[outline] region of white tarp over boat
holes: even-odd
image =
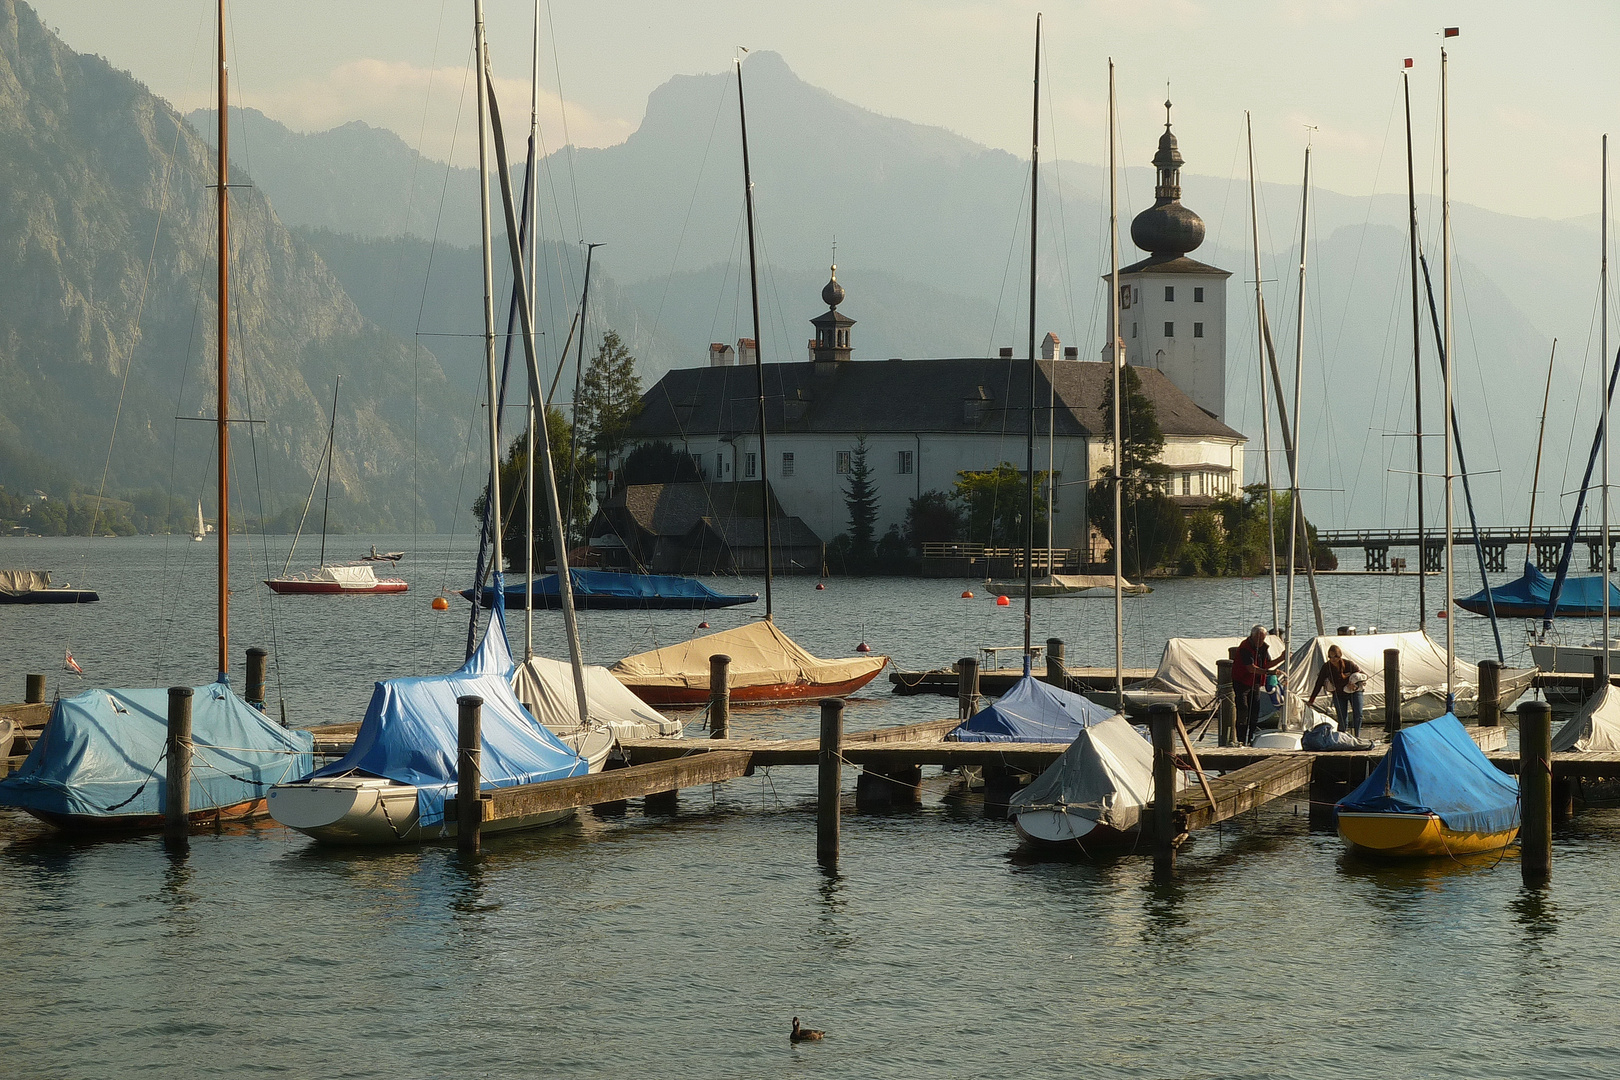
[[[1153,750],[1151,745],[1124,717],[1116,716],[1086,727],[1067,750],[1027,787],[1010,798],[1009,817],[1032,810],[1054,810],[1087,819],[1123,832],[1135,827],[1153,796]],[[1178,771],[1178,790],[1185,781]]]
[[[1430,720],[1446,712],[1445,702],[1447,682],[1445,648],[1420,631],[1401,633],[1313,637],[1296,651],[1288,666],[1293,691],[1308,696],[1332,644],[1340,646],[1342,653],[1370,676],[1364,692],[1365,711],[1376,719],[1381,717],[1384,705],[1383,678],[1385,649],[1397,649],[1400,655],[1401,709],[1404,721]],[[1478,706],[1478,667],[1458,658],[1454,662],[1455,716],[1477,716]],[[1500,704],[1505,709],[1528,687],[1534,669],[1503,668],[1500,679]]]
[[[1136,703],[1138,691],[1142,691],[1140,703],[1185,701],[1192,710],[1202,712],[1214,707],[1217,694],[1217,662],[1229,658],[1230,651],[1243,643],[1243,637],[1217,637],[1213,638],[1172,638],[1168,640],[1154,677],[1145,684],[1126,694],[1127,700]],[[1273,659],[1283,656],[1283,642],[1273,635],[1266,639]]]
[[[1620,690],[1612,685],[1603,685],[1552,737],[1552,751],[1559,752],[1620,751]]]
[[[24,570],[0,570],[0,594],[14,596],[18,596],[51,588],[50,571]]]
[[[371,588],[378,584],[373,567],[369,565],[325,565],[314,570],[308,575],[311,581],[335,583],[344,588]]]
[[[730,656],[729,679],[732,688],[766,685],[834,685],[872,676],[887,663],[887,656],[874,656],[827,660],[815,657],[796,644],[771,621],[762,620],[623,659],[609,670],[623,682],[643,687],[656,686],[708,690],[711,655],[722,654]]]
[[[680,736],[683,726],[680,721],[669,719],[642,701],[602,666],[587,666],[584,671],[588,715],[591,720],[611,728],[616,739],[639,739]],[[579,728],[577,701],[571,666],[566,663],[537,655],[514,668],[512,683],[518,698],[537,720],[555,732],[572,732]]]

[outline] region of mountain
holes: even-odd
[[[213,427],[174,419],[210,417],[215,396],[215,168],[207,145],[172,108],[99,57],[76,54],[48,31],[25,3],[0,0],[0,281],[0,463],[15,463],[24,475],[0,476],[0,484],[24,481],[31,463],[47,461],[94,491],[106,468],[109,493],[156,487],[210,503]],[[334,477],[350,525],[429,528],[452,510],[457,457],[471,409],[464,388],[449,383],[433,354],[366,319],[310,244],[289,232],[249,173],[232,175],[233,416],[263,421],[233,432],[240,514],[274,516],[304,494],[323,451],[333,380],[343,374]]]

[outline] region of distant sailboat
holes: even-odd
[[[204,522],[201,502],[199,500],[197,506],[197,521],[195,530],[192,536],[192,540],[196,542],[203,542],[206,537],[206,526]]]

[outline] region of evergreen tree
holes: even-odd
[[[639,412],[641,404],[641,383],[636,370],[636,361],[615,331],[609,330],[604,335],[601,347],[582,374],[580,395],[575,410],[575,422],[582,445],[595,456],[599,468],[612,468],[624,446],[630,424]]]
[[[878,511],[878,498],[870,477],[870,468],[867,462],[868,449],[865,437],[860,436],[851,455],[849,479],[844,495],[849,514],[849,551],[851,559],[858,564],[868,563],[876,554],[876,536],[875,527]]]
[[[507,572],[523,572],[527,565],[523,533],[526,521],[526,477],[529,449],[529,435],[525,431],[504,455],[500,469],[503,553]],[[547,412],[547,431],[562,511],[565,517],[570,515],[569,492],[573,491],[572,518],[576,533],[586,527],[590,501],[587,485],[582,479],[570,485],[569,478],[578,472],[570,455],[572,429],[562,411],[551,407]],[[552,561],[551,530],[543,477],[537,473],[535,483],[536,496],[533,556],[537,569]],[[483,519],[487,495],[487,486],[472,506],[475,520]],[[536,469],[542,466],[537,458]]]
[[[1029,502],[1029,486],[1022,471],[1005,461],[992,470],[959,472],[955,487],[956,498],[966,507],[967,540],[993,547],[1013,546],[1022,547],[1026,539],[1026,521]],[[1047,508],[1044,492],[1046,473],[1036,472],[1033,534],[1044,542]]]

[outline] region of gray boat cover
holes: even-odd
[[[681,736],[683,726],[680,721],[667,718],[639,698],[602,666],[587,666],[584,670],[588,715],[591,721],[612,728],[616,739],[639,739]],[[517,666],[512,677],[513,688],[519,699],[536,719],[556,733],[573,732],[579,728],[576,693],[570,664],[544,657],[534,656]]]
[[[1043,774],[1010,799],[1009,816],[1038,809],[1063,811],[1122,831],[1134,827],[1153,796],[1153,752],[1151,744],[1124,718],[1118,715],[1086,727],[1069,747]],[[1185,783],[1178,772],[1178,789]]]
[[[1399,650],[1403,701],[1424,694],[1436,694],[1443,703],[1447,681],[1445,648],[1420,632],[1313,637],[1296,650],[1289,667],[1292,684],[1300,694],[1309,694],[1331,646],[1338,645],[1345,656],[1370,676],[1363,697],[1365,710],[1380,711],[1384,705],[1383,678],[1385,649]],[[1455,660],[1454,683],[1459,699],[1477,700],[1477,666],[1459,659]]]
[[[1217,662],[1228,658],[1230,650],[1242,645],[1243,637],[1217,637],[1213,638],[1172,638],[1168,640],[1155,676],[1140,689],[1179,694],[1195,711],[1205,711],[1214,705],[1217,692]],[[1283,656],[1283,642],[1273,634],[1266,639],[1273,659]]]
[[[51,588],[50,571],[19,570],[0,570],[0,595],[18,596]]]
[[[1552,740],[1553,752],[1620,751],[1620,690],[1612,685],[1606,685],[1584,703],[1578,712],[1555,733]]]

